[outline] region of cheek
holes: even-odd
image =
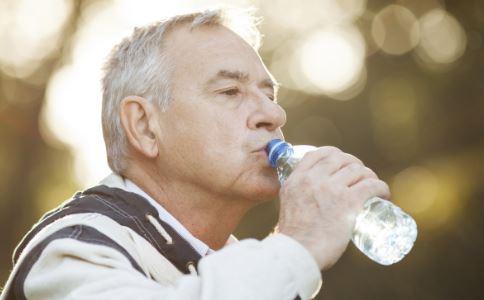
[[[240,149],[240,147],[243,143],[245,136],[246,132],[244,129],[244,124],[235,116],[228,116],[226,112],[226,116],[221,117],[221,114],[215,115],[211,118],[205,126],[201,127],[204,132],[205,136],[215,144],[230,150]]]
[[[226,156],[230,153],[231,156],[237,156],[246,151],[247,129],[246,122],[243,118],[244,112],[228,109],[221,104],[210,103],[208,99],[198,99],[199,104],[192,106],[185,106],[179,112],[177,119],[173,125],[175,129],[172,137],[178,140],[177,145],[183,140],[184,147],[191,147],[190,151],[201,151],[205,157],[212,159],[216,156]]]

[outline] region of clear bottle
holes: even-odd
[[[412,248],[417,236],[417,225],[413,218],[391,202],[378,197],[374,197],[367,200],[361,212],[357,215],[352,237],[353,242],[357,248],[374,261],[383,265],[390,265],[401,260]],[[287,179],[294,169],[305,153],[316,149],[316,147],[299,145],[294,146],[281,140],[275,139],[270,142],[267,147],[268,158],[272,166],[276,169],[281,184]]]

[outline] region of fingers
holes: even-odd
[[[345,153],[336,147],[326,146],[307,153],[303,158],[294,172],[294,177],[300,177],[301,181],[305,182],[309,184],[313,181],[325,182],[324,186],[335,188],[340,187],[348,188],[358,195],[360,199],[366,200],[372,197],[377,196],[385,199],[389,199],[390,193],[388,185],[379,179],[377,175],[357,158],[351,154]]]
[[[338,148],[330,146],[324,146],[326,147],[321,147],[313,151],[306,153],[298,165],[297,170],[297,171],[302,172],[304,172],[312,168],[315,164],[333,154],[333,155],[342,151],[338,149]]]
[[[311,169],[317,168],[326,175],[331,175],[333,174],[342,168],[348,165],[355,163],[363,165],[362,161],[350,154],[342,152],[341,150],[335,147],[327,146],[316,149],[318,150],[309,152],[305,155],[299,164],[297,170],[300,172],[305,172]]]
[[[364,201],[368,200],[368,199],[376,196],[385,199],[390,199],[390,194],[391,196],[390,190],[388,184],[383,181],[376,178],[369,178],[360,181],[352,186],[350,189],[354,190],[357,194],[361,196]]]
[[[338,182],[343,184],[348,187],[350,187],[362,180],[369,178],[378,179],[377,175],[370,169],[361,164],[357,163],[352,163],[343,167],[334,173],[332,177]]]

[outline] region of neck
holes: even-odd
[[[175,182],[167,179],[158,178],[142,172],[130,171],[125,175],[167,210],[171,214],[194,236],[205,243],[213,250],[218,250],[224,246],[244,215],[252,206],[250,201],[239,199],[229,199],[214,195],[195,186],[181,182]]]

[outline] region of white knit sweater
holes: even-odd
[[[142,221],[127,209],[94,194],[90,199],[101,207],[106,207],[128,223],[120,223],[118,219],[94,210],[61,216],[44,227],[30,239],[18,258],[0,300],[9,299],[171,299],[284,299],[293,300],[298,296],[302,299],[308,299],[317,293],[321,285],[321,276],[315,261],[303,246],[284,234],[274,234],[261,241],[251,239],[239,241],[196,261],[188,261],[186,265],[187,273],[183,267],[184,261],[169,249],[188,251],[186,244],[156,216],[146,214],[147,219]],[[101,183],[105,191],[129,194],[121,177],[113,174]],[[154,230],[144,230],[152,226]]]

